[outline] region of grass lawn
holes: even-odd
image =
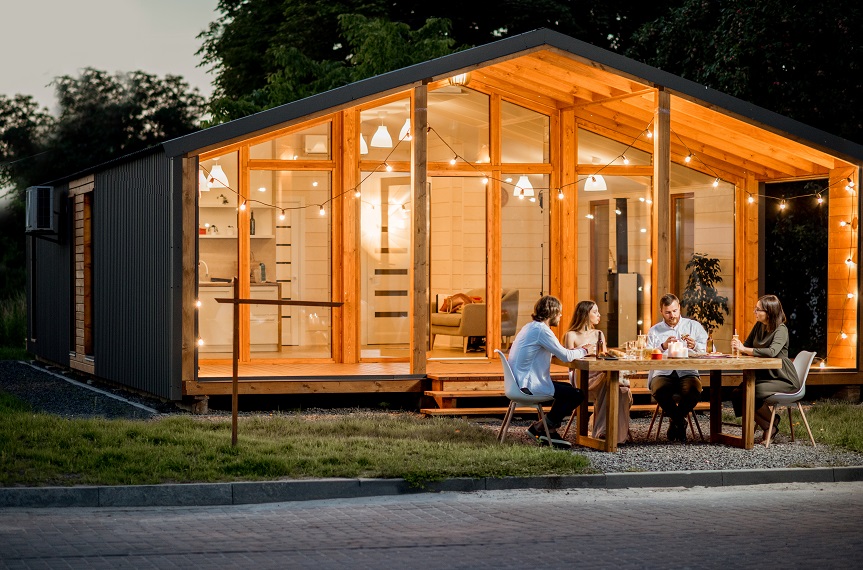
[[[498,444],[493,432],[458,418],[422,418],[413,414],[359,412],[351,415],[309,417],[287,413],[239,418],[238,447],[231,447],[231,419],[176,416],[153,420],[65,419],[28,410],[26,404],[0,392],[0,486],[14,486],[145,484],[338,477],[403,478],[415,485],[451,477],[493,477],[586,473],[589,463],[584,456],[521,443]]]

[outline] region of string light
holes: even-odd
[[[241,212],[246,210],[246,202],[244,199],[239,208]]]
[[[820,193],[818,193],[817,196],[817,202],[819,205],[823,204],[823,200],[824,201]]]
[[[750,204],[754,203],[755,201],[754,196],[753,198],[752,194],[748,194],[747,202]]]
[[[713,187],[716,188],[719,186],[720,180],[719,178],[715,178],[712,184]]]
[[[692,154],[690,153],[684,158],[684,162],[686,163],[690,163],[692,159]]]
[[[357,188],[354,193],[354,197],[356,198],[360,198],[362,196],[361,191]]]
[[[389,163],[385,162],[384,165],[386,171],[388,172],[392,172],[393,170],[393,168]]]
[[[843,331],[840,332],[840,338],[844,340],[848,338],[848,335]]]
[[[198,338],[197,342],[198,346],[204,346],[204,340],[202,338]]]
[[[563,200],[564,198],[564,194],[562,190],[563,189],[558,189],[558,198],[559,200]]]
[[[202,302],[198,299],[195,304],[196,306],[196,308],[200,308],[202,306]]]
[[[280,221],[284,221],[286,216],[285,211],[286,210],[282,209],[279,217]]]
[[[594,219],[594,215],[590,214],[587,214],[585,217],[588,219]]]
[[[321,216],[325,216],[326,215],[326,211],[323,205],[321,205],[320,208],[319,213]]]
[[[623,161],[624,165],[629,165],[630,163],[629,159],[624,155],[623,156]]]
[[[452,158],[449,160],[450,165],[454,165],[457,163],[458,157],[457,155]]]
[[[779,209],[784,211],[786,208],[786,203],[784,199],[783,199],[779,206]]]

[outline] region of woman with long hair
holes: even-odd
[[[596,354],[596,347],[602,337],[602,331],[596,328],[602,318],[597,305],[593,300],[585,300],[578,303],[567,331],[563,339],[563,345],[568,348],[580,347],[590,345],[589,354]],[[595,437],[604,438],[607,418],[608,404],[608,388],[606,372],[590,372],[588,385],[589,389],[588,399],[594,402],[594,410],[591,421],[591,435]],[[618,443],[623,443],[629,438],[630,410],[633,401],[629,385],[623,381],[618,386],[619,392],[618,407]],[[574,383],[574,370],[570,370],[570,380]]]
[[[778,426],[781,416],[777,415],[771,427],[770,422],[771,413],[763,400],[775,393],[793,393],[800,389],[800,381],[793,363],[788,356],[789,333],[785,324],[786,318],[780,300],[774,295],[763,295],[757,302],[754,310],[757,321],[747,337],[742,343],[738,340],[732,340],[732,349],[737,349],[744,355],[758,357],[782,359],[782,369],[755,370],[755,421],[764,431],[764,440],[772,427],[772,439],[778,432]],[[731,398],[736,417],[742,416],[742,396],[743,384],[732,392]]]

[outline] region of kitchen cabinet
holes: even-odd
[[[233,298],[233,286],[219,283],[199,283],[199,299],[201,303],[198,314],[199,337],[205,342],[199,348],[199,353],[231,352],[233,348],[233,305],[228,303],[217,303],[215,298]],[[281,307],[277,305],[250,305],[250,348],[251,352],[276,351],[281,350]],[[253,283],[250,287],[250,298],[255,299],[280,299],[281,283]]]

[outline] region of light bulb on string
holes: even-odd
[[[594,215],[590,214],[587,214],[585,217],[588,219],[594,219]]]
[[[823,204],[823,200],[824,201],[820,193],[818,193],[817,196],[817,202],[819,205]]]
[[[783,211],[786,209],[786,203],[784,199],[783,199],[780,204],[779,209]]]
[[[854,297],[854,293],[852,292],[847,293],[847,299],[853,299]]]
[[[848,338],[848,335],[843,331],[841,331],[840,334],[840,338],[844,340]]]
[[[845,188],[848,191],[852,193],[855,185],[853,181],[849,176],[847,179],[846,177],[847,184]]]
[[[239,208],[241,212],[246,210],[246,202],[244,199]]]
[[[649,128],[646,131],[646,136],[649,140],[650,139],[653,137],[653,134]]]
[[[452,157],[449,162],[450,164],[451,165],[455,165],[457,162],[457,156]]]
[[[622,156],[624,165],[629,165],[630,163],[629,159],[624,155]]]
[[[320,208],[319,213],[321,216],[325,216],[326,215],[326,211],[323,205],[321,205]]]
[[[819,368],[825,368],[826,364],[826,361],[823,359],[822,359],[819,365]]]
[[[195,304],[196,308],[200,308],[202,305],[202,303],[200,299],[198,299]]]
[[[285,210],[283,209],[282,209],[279,217],[280,221],[284,221],[286,216],[285,214]]]
[[[562,190],[563,189],[558,189],[558,198],[559,200],[563,200],[564,198],[564,194]]]
[[[204,346],[204,340],[202,338],[198,338],[197,342],[198,346]]]
[[[754,196],[753,198],[752,194],[748,194],[747,202],[750,204],[754,203],[755,201]]]
[[[715,178],[712,184],[713,187],[716,188],[719,186],[719,182],[720,182],[719,178]]]
[[[385,169],[387,172],[391,172],[393,171],[393,167],[387,163],[384,163]]]
[[[362,195],[360,190],[358,188],[356,191],[355,189],[354,196],[356,198],[360,198],[361,196]]]
[[[692,157],[691,153],[684,158],[684,162],[689,163],[691,162],[692,158]]]

